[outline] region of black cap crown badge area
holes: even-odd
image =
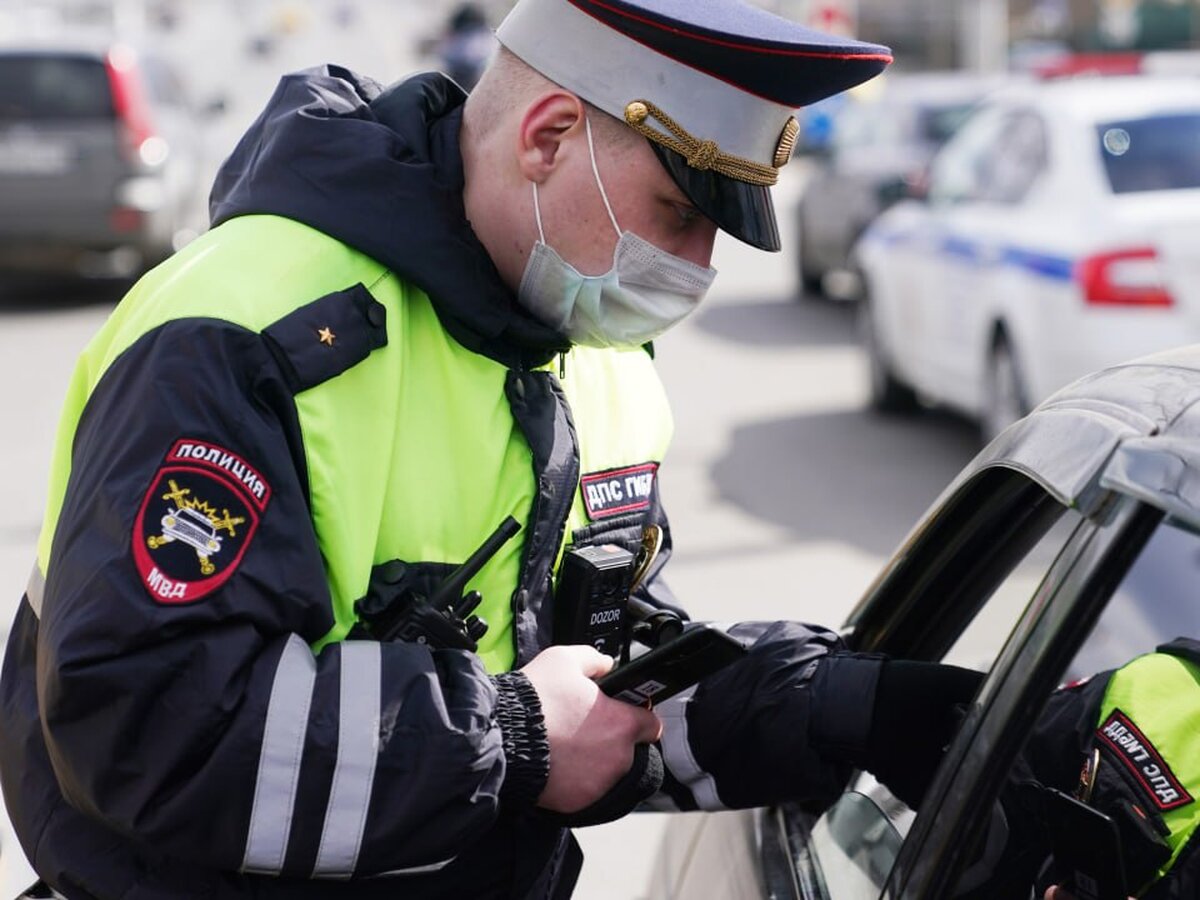
[[[180,439],[172,446],[143,499],[133,528],[132,553],[144,586],[154,600],[164,604],[185,604],[202,598],[224,584],[242,561],[272,494],[269,485],[256,468],[238,454],[219,445],[196,439]]]

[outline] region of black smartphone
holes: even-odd
[[[682,634],[618,667],[599,679],[598,683],[603,692],[610,696],[635,705],[653,704],[671,697],[745,655],[747,649],[740,641],[717,628],[700,623],[686,626]]]
[[[1128,900],[1119,833],[1116,824],[1111,817],[1063,792],[1048,788],[1044,798],[1045,816],[1050,835],[1052,850],[1061,884],[1078,900]]]

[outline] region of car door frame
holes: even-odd
[[[1098,515],[1081,522],[1056,558],[996,661],[924,801],[937,815],[918,815],[898,855],[883,896],[929,900],[950,896],[989,817],[980,814],[992,809],[1012,763],[1034,725],[1046,701],[1099,618],[1116,588],[1164,516],[1161,510],[1130,497],[1111,495]]]
[[[984,466],[948,490],[899,549],[849,617],[842,633],[852,650],[878,652],[914,659],[937,659],[949,649],[997,587],[1068,509],[1061,499],[1021,469],[1003,465]],[[763,897],[803,900],[820,896],[813,863],[808,857],[807,833],[819,816],[789,806],[764,810],[759,819]]]
[[[1084,516],[1063,544],[1000,653],[927,795],[925,807],[938,813],[915,817],[880,896],[891,898],[946,898],[968,865],[972,843],[988,820],[979,810],[990,810],[1012,761],[1046,700],[1163,514],[1161,510],[1125,496],[1096,489],[1071,502]],[[1026,470],[999,466],[980,470],[953,491],[907,542],[846,623],[847,642],[856,650],[929,660],[940,660],[1003,581],[1069,508]],[[769,897],[807,897],[812,888],[797,833],[810,827],[816,816],[767,810],[760,821],[760,856]]]

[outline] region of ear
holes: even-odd
[[[560,89],[545,94],[537,98],[527,107],[519,123],[517,134],[518,167],[524,178],[541,185],[561,162],[560,151],[566,139],[584,127],[585,113],[583,102],[574,94]]]

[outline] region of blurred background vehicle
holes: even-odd
[[[936,900],[961,896],[1018,896],[1013,891],[969,893],[990,884],[1008,829],[994,804],[1047,699],[1058,685],[1117,667],[1180,636],[1200,636],[1200,609],[1194,591],[1200,560],[1200,368],[1199,344],[1116,367],[1069,386],[994,442],[962,471],[888,561],[842,628],[851,650],[950,663],[988,672],[920,807],[914,811],[866,773],[856,773],[836,802],[824,811],[789,802],[767,809],[676,816],[667,828],[648,896],[673,900],[707,900],[712,897],[769,900]]]
[[[138,274],[187,242],[203,226],[206,185],[202,183],[201,114],[189,101],[178,75],[164,59],[106,39],[65,37],[0,45],[0,271],[124,277]]]
[[[955,408],[978,420],[985,438],[991,438],[1057,388],[1084,373],[1135,356],[1200,339],[1200,84],[1196,80],[1136,76],[1074,79],[1013,86],[991,97],[934,159],[921,197],[905,200],[878,217],[854,251],[866,281],[862,336],[871,367],[872,406],[885,411],[913,409],[919,397]]]
[[[947,71],[908,74],[890,73],[846,95],[828,127],[831,137],[811,149],[813,165],[797,208],[799,297],[824,293],[844,300],[858,295],[861,285],[851,262],[851,249],[865,228],[883,210],[903,197],[922,175],[931,157],[954,132],[981,98],[1004,83],[1004,76]]]

